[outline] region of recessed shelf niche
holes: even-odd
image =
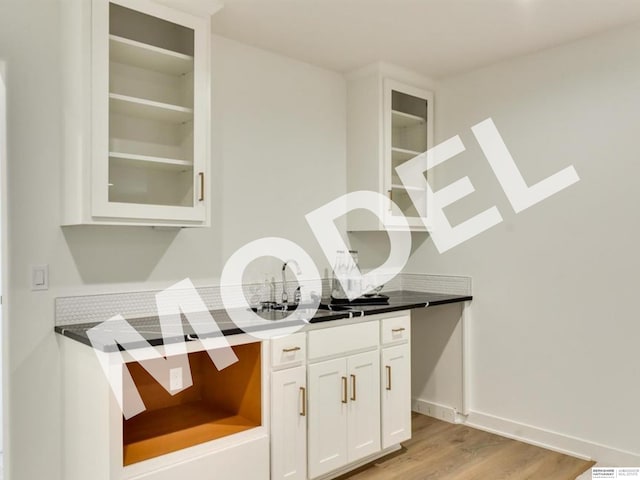
[[[128,368],[147,410],[123,422],[123,465],[129,465],[247,430],[261,426],[261,344],[257,342],[232,347],[239,361],[222,370],[217,370],[206,351],[188,353],[193,385],[172,397],[138,362],[127,363],[123,368]]]

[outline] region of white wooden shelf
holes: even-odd
[[[153,156],[136,154],[121,152],[109,152],[109,158],[122,165],[129,165],[142,166],[160,169],[173,170],[181,171],[193,167],[193,162],[186,160],[166,158]]]
[[[396,162],[401,163],[407,161],[421,154],[422,152],[415,151],[401,148],[394,147],[391,149],[392,153],[392,160],[395,164]]]
[[[193,119],[193,109],[129,96],[120,94],[110,93],[109,98],[110,110],[114,113],[119,113],[124,115],[177,124],[183,123]]]
[[[406,186],[402,184],[392,184],[391,186],[393,190],[397,190],[410,191],[408,190],[414,191],[418,191],[423,192],[427,191],[425,189],[420,187]]]
[[[110,60],[116,62],[121,63],[172,75],[181,75],[193,71],[194,65],[194,61],[192,56],[187,55],[132,40],[114,35],[109,35]]]
[[[422,125],[426,123],[425,118],[415,115],[396,110],[392,110],[392,128],[403,128],[410,127],[418,125]]]

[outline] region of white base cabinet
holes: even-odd
[[[306,384],[306,367],[301,366],[272,373],[271,386],[271,480],[306,480],[307,425]]]
[[[315,478],[380,451],[380,425],[377,420],[380,414],[379,360],[377,350],[360,354],[310,365],[309,370],[309,390],[310,394],[309,413],[309,478]]]
[[[230,376],[204,368],[211,361],[194,341],[188,344],[190,362],[195,361],[192,379],[197,389],[215,385],[214,393],[228,389],[230,394],[237,390],[232,386],[246,383],[243,395],[235,395],[243,407],[252,404],[260,410],[258,421],[248,429],[219,438],[127,463],[125,459],[125,445],[131,448],[122,414],[96,355],[90,347],[63,336],[59,338],[63,369],[63,479],[68,480],[153,480],[232,478],[236,480],[289,480],[330,479],[392,451],[411,436],[409,317],[407,313],[397,313],[340,322],[338,326],[310,324],[308,331],[263,342],[258,349],[254,338],[244,335],[226,337],[240,359],[237,372]],[[108,354],[111,367],[123,373],[120,352]],[[151,381],[134,384],[148,393],[161,386]],[[256,390],[248,385],[255,383],[258,360],[260,364],[260,381]],[[141,367],[132,371],[134,379],[141,379]],[[144,398],[159,402],[159,396],[145,394]],[[160,427],[167,417],[159,416]],[[224,383],[226,378],[236,379],[230,383]],[[250,415],[239,411],[237,415]]]
[[[347,361],[349,380],[349,398],[347,419],[348,423],[347,436],[348,441],[347,445],[348,451],[347,457],[348,463],[354,462],[379,451],[380,447],[380,423],[372,420],[378,418],[380,414],[380,394],[379,359],[377,350],[349,357]]]
[[[124,461],[124,446],[125,430],[122,411],[118,405],[109,383],[93,349],[67,337],[59,336],[59,341],[63,370],[63,397],[62,478],[69,480],[172,480],[180,478],[192,480],[209,480],[213,478],[225,478],[237,480],[269,480],[269,410],[268,381],[270,377],[269,360],[263,349],[260,353],[260,375],[263,380],[259,402],[261,424],[253,428],[127,465]],[[236,352],[245,344],[253,345],[256,339],[243,335],[228,337]],[[121,352],[109,354],[111,367],[122,371],[122,366],[117,358]],[[136,385],[140,390],[152,384],[151,380],[146,384]],[[192,378],[196,378],[199,366],[193,368]],[[198,348],[191,341],[187,348]],[[144,404],[152,410],[153,405]],[[244,383],[241,379],[236,384]]]
[[[383,449],[407,440],[411,438],[411,395],[410,362],[410,348],[407,344],[382,349],[382,375],[383,379],[382,398],[382,445]]]
[[[408,312],[399,312],[332,324],[318,324],[310,326],[307,331],[271,340],[272,366],[271,389],[271,480],[308,480],[333,478],[397,448],[401,442],[411,438],[410,352],[410,317]]]
[[[382,436],[382,449],[398,444],[411,438],[411,391],[410,316],[405,314],[386,317],[381,320],[381,334],[382,342],[381,361],[382,397],[381,414]]]
[[[348,432],[347,415],[348,395],[346,390],[347,386],[347,365],[344,358],[318,363],[309,366],[309,388],[310,392],[309,407],[309,478],[314,478],[341,467],[347,463],[347,442]]]

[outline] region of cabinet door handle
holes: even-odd
[[[284,348],[281,350],[285,353],[289,353],[301,350],[301,347],[297,346],[295,347],[288,348]]]
[[[403,327],[398,328],[392,329],[392,332],[395,333],[401,332],[407,330]]]
[[[386,366],[387,377],[387,381],[386,390],[391,390],[392,388],[392,381],[391,366]]]
[[[356,377],[355,375],[351,375],[351,382],[352,392],[351,399],[352,401],[356,401],[357,398],[356,393]]]
[[[204,188],[204,172],[200,172],[198,173],[199,179],[199,194],[198,201],[204,201],[204,195],[205,197]]]
[[[392,211],[393,207],[392,203],[393,201],[393,190],[391,189],[389,190],[388,191],[390,201],[389,210],[390,211]]]
[[[306,387],[300,387],[301,399],[301,407],[300,416],[306,416],[307,410]]]
[[[343,376],[341,377],[342,383],[342,403],[346,404],[348,402],[347,391],[347,377]]]

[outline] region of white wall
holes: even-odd
[[[219,253],[223,262],[240,246],[259,237],[278,236],[297,242],[313,257],[321,273],[329,266],[303,215],[346,192],[346,85],[342,75],[214,36],[213,50],[214,66],[214,119],[213,158],[221,160],[215,187],[220,193],[216,203],[224,208],[214,209],[213,222],[223,235]],[[281,264],[278,260],[276,270],[270,272],[278,274]]]
[[[431,307],[412,311],[411,335],[412,339],[411,371],[412,377],[412,398],[419,401],[452,408],[459,412],[463,412],[462,320],[463,305],[458,303]],[[438,417],[437,411],[430,414]],[[425,412],[418,407],[418,411]]]
[[[6,229],[3,222],[6,212],[6,203],[5,199],[6,183],[6,176],[5,172],[6,166],[6,87],[5,83],[6,71],[6,66],[4,62],[0,60],[0,273],[0,296],[6,296],[3,280],[6,275],[7,270],[6,265],[7,260],[6,249]],[[6,336],[3,310],[0,306],[0,401],[2,401],[2,405],[0,405],[0,453],[4,448],[4,418],[6,406],[6,402],[4,402],[4,386],[6,378],[3,367],[6,364],[4,355],[3,340]]]
[[[439,142],[459,133],[468,151],[439,167],[436,178],[439,188],[468,174],[477,191],[445,210],[451,222],[456,224],[496,204],[505,222],[444,254],[439,254],[429,239],[413,254],[407,271],[473,276],[472,361],[472,411],[505,419],[504,425],[526,424],[561,435],[552,438],[576,437],[571,446],[604,459],[618,458],[615,449],[640,455],[640,417],[635,413],[640,401],[638,346],[640,324],[634,302],[637,296],[640,259],[638,252],[640,153],[640,61],[640,25],[516,59],[441,81],[436,100],[436,128]],[[580,182],[520,214],[514,213],[470,131],[471,126],[491,116],[529,185],[573,164],[581,178]]]
[[[210,191],[215,192],[212,228],[160,231],[142,227],[92,227],[60,228],[61,106],[58,42],[59,38],[58,0],[12,0],[0,3],[0,58],[8,61],[8,154],[10,269],[9,363],[11,412],[11,480],[60,479],[61,399],[61,374],[53,319],[53,299],[59,295],[161,288],[189,276],[199,285],[217,281],[226,258],[244,243],[267,235],[280,235],[297,242],[311,254],[320,268],[326,265],[302,215],[345,192],[345,84],[341,75],[220,38],[213,38],[214,72],[213,175]],[[29,291],[29,265],[50,264],[50,290],[46,292]]]

